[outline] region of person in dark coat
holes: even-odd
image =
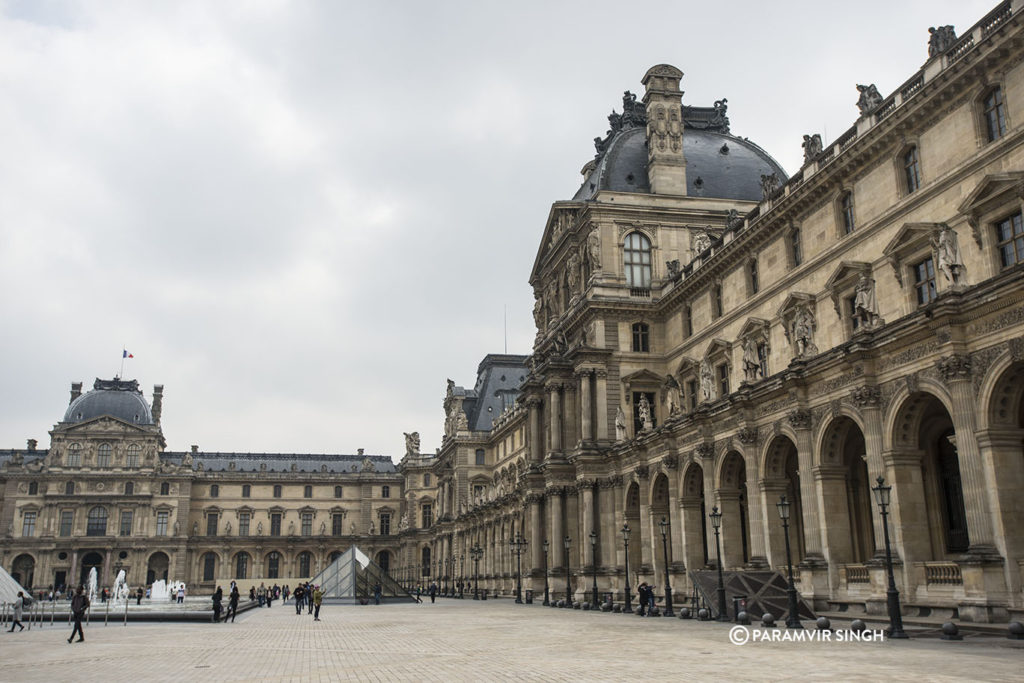
[[[138,587],[136,593],[137,605],[141,605],[141,600],[143,597],[144,591],[143,593],[143,589],[140,585],[140,587]]]
[[[222,588],[218,586],[216,591],[213,595],[212,599],[213,607],[213,622],[216,623],[220,621],[222,608],[223,594]]]
[[[90,601],[84,593],[84,586],[80,585],[71,601],[71,608],[74,621],[74,628],[72,633],[68,640],[70,644],[77,632],[79,636],[78,642],[84,641],[84,633],[81,622],[85,615],[90,605]]]
[[[435,583],[431,582],[429,589],[429,593],[431,600],[432,605],[435,601],[435,599],[437,592],[437,587]]]
[[[300,582],[293,593],[293,597],[295,602],[296,614],[301,614],[305,592],[303,587]]]
[[[234,622],[236,614],[240,595],[237,586],[234,586],[231,591],[229,598],[228,611],[224,617],[224,622],[227,622],[228,613],[230,613],[231,621]]]
[[[641,582],[637,588],[639,607],[639,616],[645,616],[646,609],[649,603],[648,586],[647,582]]]

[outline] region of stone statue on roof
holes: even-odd
[[[729,132],[730,123],[726,114],[727,110],[727,98],[723,98],[714,102],[713,105],[714,112],[712,117],[708,124],[707,128],[721,131],[727,133]]]
[[[823,152],[823,142],[820,134],[804,134],[802,146],[804,154],[804,165],[816,159]]]
[[[376,468],[374,464],[371,459],[367,455],[363,460],[361,464],[361,472],[375,472]]]
[[[875,84],[865,85],[858,84],[856,87],[860,94],[857,104],[862,116],[872,113],[882,103],[883,99],[876,87]]]
[[[406,452],[406,456],[415,456],[420,454],[420,436],[418,432],[415,431],[411,433],[404,433],[405,438]]]
[[[760,176],[760,180],[762,192],[762,200],[767,200],[778,190],[780,183],[777,174],[775,172],[768,174],[763,174]]]
[[[929,59],[943,54],[956,42],[957,38],[953,24],[944,26],[936,27],[929,27],[928,55]]]

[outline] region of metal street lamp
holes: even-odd
[[[550,600],[548,576],[548,562],[549,542],[545,539],[542,545],[543,551],[543,557],[544,565],[543,563],[544,577],[544,595],[543,606],[550,606]]]
[[[592,530],[589,535],[590,542],[592,550],[593,586],[592,587],[592,605],[594,609],[599,609],[599,604],[597,578],[596,545],[598,537],[596,531]]]
[[[717,621],[729,621],[725,589],[723,575],[723,564],[720,546],[720,530],[722,514],[716,505],[709,514],[715,534],[716,542],[716,549],[718,569],[718,612]]]
[[[520,533],[518,531],[510,541],[510,550],[516,554],[517,562],[517,572],[516,595],[515,604],[523,604],[522,596],[521,573],[521,555],[527,543]]]
[[[631,531],[627,521],[621,530],[624,539],[625,561],[625,606],[622,613],[632,613],[630,590],[629,568],[628,564],[629,560],[628,543]]]
[[[564,558],[566,579],[566,589],[565,608],[572,608],[572,590],[570,576],[570,567],[569,554],[571,546],[571,538],[567,535],[563,541],[565,552]]]
[[[669,567],[670,559],[668,555],[667,541],[669,524],[664,516],[659,524],[663,541],[664,568],[665,580],[665,604],[664,617],[673,617],[674,613],[672,607],[672,593],[670,583]]]
[[[884,535],[888,581],[887,601],[890,620],[889,638],[905,639],[909,637],[903,629],[901,611],[899,601],[899,594],[895,584],[887,519],[887,509],[891,502],[891,486],[886,486],[884,478],[880,475],[876,480],[878,485],[872,489],[881,512]]]
[[[442,579],[442,588],[441,593],[442,597],[448,597],[448,570],[449,562],[447,557],[440,559]]]
[[[791,505],[784,494],[776,505],[784,528],[786,554],[788,573],[788,586],[787,590],[789,613],[786,622],[787,628],[794,629],[802,629],[803,627],[799,619],[797,593],[794,582],[792,569],[789,530],[789,522]]]
[[[460,554],[459,567],[459,594],[458,596],[460,600],[464,598],[463,592],[465,580],[465,576],[464,572],[465,570],[464,563],[465,557],[464,553]]]
[[[478,587],[479,573],[479,563],[483,553],[483,548],[480,547],[477,541],[470,549],[471,557],[475,563],[474,578],[474,600],[479,600],[479,591]]]

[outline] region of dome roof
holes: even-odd
[[[74,399],[69,406],[64,416],[63,423],[78,423],[102,416],[110,416],[132,424],[153,425],[153,420],[150,407],[144,398],[136,380],[121,380],[116,378],[112,380],[95,380],[94,389]]]
[[[720,132],[686,127],[683,132],[683,152],[686,163],[687,195],[697,197],[757,201],[762,199],[761,176],[775,173],[782,183],[788,178],[782,167],[761,148],[748,140]],[[647,169],[648,159],[645,127],[633,127],[619,132],[612,138],[572,200],[579,201],[589,200],[600,190],[641,193],[651,193]]]

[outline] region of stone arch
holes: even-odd
[[[885,419],[883,434],[883,449],[913,449],[918,438],[922,406],[933,398],[941,403],[947,413],[952,414],[952,401],[944,387],[939,383],[929,379],[920,379],[913,392],[905,386],[898,390],[891,403],[893,407]]]
[[[873,556],[876,547],[873,521],[874,507],[866,458],[866,442],[861,425],[851,416],[841,415],[827,422],[822,434],[816,453],[819,467],[818,474],[821,497],[827,507],[828,523],[823,525],[829,562],[840,564],[866,562]]]
[[[761,486],[765,496],[765,510],[775,509],[775,505],[784,494],[790,503],[790,520],[792,556],[794,563],[802,560],[806,551],[803,500],[801,491],[799,461],[795,439],[784,431],[768,439],[764,449]],[[785,551],[785,541],[781,524],[768,524],[770,563],[776,567],[784,567],[786,562]]]
[[[681,506],[683,550],[684,561],[688,568],[706,567],[709,561],[707,537],[708,529],[704,484],[704,473],[701,465],[691,461],[683,470],[680,502]]]
[[[102,575],[104,559],[101,552],[93,550],[84,552],[80,564],[80,584],[85,585],[88,590],[88,577],[91,569],[95,568],[97,572],[97,580],[101,583],[103,579]]]
[[[717,488],[719,505],[722,515],[721,537],[725,567],[740,567],[750,560],[749,514],[746,464],[741,452],[730,449],[718,462]]]
[[[11,565],[11,576],[26,589],[31,590],[34,584],[34,574],[36,566],[36,560],[34,556],[29,553],[23,553],[16,556]]]
[[[835,447],[834,443],[828,443],[837,436],[831,431],[836,424],[848,419],[863,435],[865,427],[861,413],[853,407],[843,403],[837,412],[828,414],[819,427],[814,438],[814,446],[812,452],[812,467],[830,463],[825,456],[829,449]]]
[[[979,394],[981,405],[978,414],[978,427],[980,431],[987,428],[1006,427],[1016,428],[1022,426],[1021,416],[1024,409],[1024,362],[1014,361],[1008,350],[996,360],[986,374],[980,386]]]
[[[146,581],[147,585],[152,585],[154,582],[162,580],[166,582],[169,578],[170,559],[167,554],[161,551],[158,551],[151,554],[147,561],[147,576]]]

